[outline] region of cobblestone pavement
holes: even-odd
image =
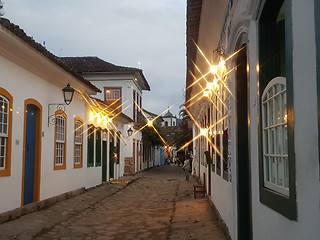
[[[92,239],[110,240],[135,239],[194,240],[223,240],[227,239],[215,223],[215,217],[210,209],[208,201],[204,198],[194,199],[192,184],[196,182],[192,176],[190,182],[184,182],[184,175],[181,167],[165,165],[148,170],[130,177],[124,177],[112,183],[103,184],[80,195],[60,202],[47,209],[29,214],[17,219],[0,225],[0,240],[13,239],[25,240],[30,239],[59,239],[63,240]]]

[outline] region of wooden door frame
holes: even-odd
[[[112,176],[113,180],[115,177],[115,168],[114,159],[114,155],[115,145],[114,147],[115,141],[115,134],[116,134],[114,130],[110,130],[112,131],[108,133],[110,134],[108,145],[109,145],[109,149],[108,153],[109,157],[109,181]]]
[[[133,139],[133,146],[132,144],[133,148],[133,154],[132,152],[133,156],[134,170],[134,172],[137,172],[138,170],[138,164],[136,162],[136,139]]]
[[[29,98],[31,99],[26,99],[24,102],[24,122],[23,149],[23,153],[22,160],[23,158],[22,167],[22,175],[21,198],[21,206],[25,205],[24,204],[24,191],[25,169],[25,156],[26,148],[25,150],[26,140],[26,135],[27,113],[27,107],[28,105],[32,105],[36,107],[37,109],[36,118],[35,141],[35,149],[34,172],[34,180],[33,197],[33,201],[36,202],[40,200],[40,188],[41,166],[41,146],[42,140],[41,142],[42,134],[42,106],[37,100],[33,99]]]
[[[104,141],[102,138],[102,161],[101,165],[102,171],[102,182],[107,181],[108,181],[108,175],[107,177],[108,167],[108,154],[109,156],[108,147],[109,142],[108,140],[108,136],[107,139]],[[106,135],[107,133],[107,132],[104,128],[104,130],[102,130]],[[104,173],[105,175],[105,180],[104,177]]]
[[[238,78],[238,74],[236,74],[236,102],[246,104],[246,106],[241,106],[241,110],[239,110],[239,105],[237,104],[236,118],[237,126],[236,134],[237,136],[237,169],[236,167],[237,175],[237,216],[238,239],[244,239],[248,240],[252,239],[252,203],[251,180],[251,166],[250,157],[249,134],[249,130],[250,126],[248,120],[250,115],[249,108],[249,98],[250,94],[249,87],[249,78],[247,69],[248,59],[247,45],[243,44],[239,49],[244,48],[237,54],[239,55],[236,61],[237,67],[242,57],[246,61],[243,69],[246,73],[245,85],[242,81],[240,84],[240,78]],[[239,161],[240,158],[239,149],[244,149],[238,145],[244,141],[242,140],[246,140],[247,153],[242,152],[242,159],[246,159],[245,163]],[[246,123],[247,129],[243,129],[243,125],[239,127],[241,119],[242,119],[242,123]],[[243,109],[246,109],[245,113],[246,115],[241,118],[239,117],[242,112],[243,114]],[[246,99],[239,99],[239,94],[244,98]],[[245,133],[246,139],[243,139]],[[241,142],[239,139],[241,135]],[[241,89],[238,89],[240,85]]]

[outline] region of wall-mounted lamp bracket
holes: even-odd
[[[215,52],[220,56],[224,56],[225,54],[225,50],[224,46],[220,46],[215,50],[212,52],[215,53]]]
[[[65,111],[65,105],[67,104],[59,103],[55,103],[51,104],[48,104],[48,128],[50,124],[53,125],[55,125],[55,114],[51,114],[50,116],[50,109],[52,106],[56,106],[56,111],[59,110],[63,111],[64,113]]]
[[[51,124],[54,125],[55,123],[55,114],[50,115],[50,107],[52,106],[56,106],[57,110],[63,110],[61,111],[65,112],[65,105],[69,105],[71,102],[72,101],[75,90],[75,89],[71,87],[69,83],[68,82],[67,86],[62,89],[64,100],[65,103],[58,103],[48,104],[48,128],[50,123]]]

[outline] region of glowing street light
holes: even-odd
[[[207,82],[207,89],[209,90],[213,90],[214,88],[214,83],[212,82]]]
[[[226,61],[222,59],[221,58],[219,65],[221,68],[224,68],[226,63]]]
[[[222,59],[221,59],[218,66],[219,66],[221,73],[225,72],[226,70],[226,65],[225,67],[226,62],[227,61],[225,61]]]
[[[217,89],[219,88],[218,79],[216,78],[214,78],[212,82],[207,82],[207,90],[208,90],[212,91]]]
[[[205,90],[203,93],[204,98],[205,97],[209,97],[210,93],[208,90]]]
[[[203,128],[200,129],[200,134],[198,135],[203,136],[207,136],[208,130],[209,129]]]
[[[189,69],[188,71],[195,80],[185,89],[188,89],[196,84],[200,85],[200,92],[194,94],[185,104],[190,103],[186,106],[186,110],[191,119],[199,130],[199,134],[192,139],[181,147],[178,151],[182,150],[194,141],[203,136],[207,141],[213,147],[217,153],[221,156],[221,154],[207,134],[214,136],[218,134],[223,134],[223,132],[214,130],[212,129],[229,116],[229,114],[226,115],[207,128],[201,128],[201,126],[187,109],[189,107],[204,97],[210,97],[209,99],[213,105],[218,110],[216,111],[221,113],[218,107],[218,100],[222,105],[222,106],[228,109],[221,94],[225,88],[234,99],[234,96],[230,90],[227,85],[227,76],[232,72],[237,69],[237,66],[227,71],[226,63],[246,47],[241,48],[224,59],[220,58],[218,65],[213,65],[208,59],[204,53],[200,48],[195,41],[193,41],[198,51],[202,56],[208,65],[209,67],[209,71],[205,73],[202,72],[195,62],[191,60],[193,64],[195,69],[200,73],[201,77],[197,78],[195,74]],[[209,82],[206,78],[209,74],[213,74],[213,80]],[[206,88],[203,87],[201,80],[206,81]],[[211,96],[215,96],[216,100],[211,99]],[[259,65],[257,65],[257,72],[259,72]],[[198,97],[198,96],[202,94],[202,97]],[[193,103],[189,102],[193,101]],[[284,118],[286,119],[286,115]]]
[[[218,66],[216,65],[211,65],[210,67],[210,71],[211,73],[216,75],[218,72]]]
[[[152,127],[153,125],[153,121],[152,120],[148,120],[147,125],[149,126],[147,127]]]
[[[214,78],[213,82],[214,88],[218,88],[219,87],[218,80],[217,78]]]
[[[112,123],[112,118],[106,117],[106,122],[108,123]]]

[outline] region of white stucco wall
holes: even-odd
[[[131,79],[127,77],[119,76],[114,79],[108,79],[104,76],[93,76],[89,75],[85,76],[89,81],[103,91],[94,96],[104,101],[104,92],[103,94],[104,87],[121,87],[122,91],[122,113],[129,117],[133,120],[133,89],[142,97],[142,92],[134,81],[134,77]],[[132,144],[132,138],[137,140],[142,141],[142,134],[140,133],[134,134],[134,136],[129,138],[127,135],[127,130],[129,125],[124,125],[119,123],[119,127],[121,126],[123,129],[122,134],[127,137],[123,138],[121,162],[123,162],[123,166],[120,162],[119,176],[122,176],[124,172],[124,157],[132,157],[133,149]],[[135,172],[139,168],[137,160],[137,150],[136,152]]]
[[[195,144],[193,145],[195,157],[193,165],[196,174],[203,180],[203,174],[205,172],[207,188],[211,187],[211,199],[229,230],[230,234],[233,239],[236,234],[237,217],[237,210],[234,206],[236,201],[237,191],[236,184],[237,184],[235,175],[236,171],[235,158],[235,149],[231,149],[232,154],[231,159],[231,167],[232,181],[228,180],[228,181],[223,178],[223,173],[220,175],[212,171],[208,172],[208,168],[199,163],[199,158],[203,157],[204,151],[208,149],[206,146],[199,151],[199,146]],[[203,0],[202,12],[198,42],[199,47],[205,54],[209,61],[213,61],[213,52],[217,49],[217,45],[219,41],[219,35],[221,31],[221,25],[223,24],[225,11],[227,6],[226,2],[220,1]],[[193,106],[193,115],[198,123],[207,115],[210,102],[203,98],[202,101],[198,101],[196,105]],[[210,67],[199,51],[196,58],[196,64],[204,74],[205,73],[210,70]],[[207,86],[206,85],[202,83],[202,88],[196,88],[192,89],[194,96]],[[199,128],[194,125],[193,130],[193,136],[197,136],[196,129]],[[235,132],[232,128],[232,119],[229,126],[231,129],[231,135]],[[211,176],[211,181],[209,185],[209,181],[209,173]],[[232,109],[231,115],[234,114],[235,109]],[[209,123],[215,123],[212,119]],[[200,74],[197,78],[202,76]],[[234,141],[231,145],[236,143]],[[221,167],[223,166],[221,160]]]
[[[155,150],[155,166],[160,166],[161,164],[161,156],[160,158],[161,151],[161,147],[156,147]]]
[[[24,107],[24,101],[29,98],[37,100],[42,106],[42,134],[41,165],[40,188],[40,200],[44,199],[69,191],[85,186],[89,187],[97,184],[101,178],[99,169],[86,169],[86,134],[84,134],[83,143],[83,167],[79,169],[74,169],[73,166],[74,117],[81,117],[84,122],[86,122],[87,116],[86,112],[87,106],[76,93],[71,104],[65,108],[65,112],[67,116],[66,170],[54,170],[54,125],[48,125],[48,103],[63,103],[63,98],[61,88],[54,85],[14,63],[0,56],[0,68],[1,74],[0,79],[1,87],[7,90],[13,97],[12,137],[11,172],[11,177],[0,177],[0,189],[2,189],[0,204],[0,212],[6,211],[21,206],[22,161],[23,157]],[[50,108],[50,115],[55,113],[55,106]]]
[[[243,32],[249,34],[247,43],[249,78],[250,84],[248,93],[250,97],[248,104],[250,117],[249,138],[250,161],[251,167],[251,202],[253,239],[265,240],[274,239],[318,239],[320,235],[320,196],[318,142],[316,63],[315,33],[313,0],[307,1],[292,0],[293,46],[293,69],[295,121],[295,147],[297,210],[297,221],[290,220],[260,202],[259,195],[260,191],[259,186],[258,120],[259,108],[258,93],[258,76],[256,69],[258,62],[258,32],[256,15],[259,11],[259,1],[249,1],[243,0],[234,2],[235,9],[231,10],[232,24],[229,42],[224,47],[231,52]],[[232,100],[231,107],[231,120],[230,124],[231,136],[231,170],[232,182],[227,182],[221,177],[213,173],[211,177],[211,186],[212,200],[220,213],[228,228],[232,239],[237,239],[238,226],[237,219],[237,176],[236,171],[237,167],[236,114],[236,103]],[[211,45],[215,38],[212,34],[214,27],[207,27],[211,24],[217,22],[212,20],[214,14],[210,10],[210,1],[204,1],[200,27],[200,32],[198,44],[204,53],[212,52],[216,47]],[[202,175],[208,170],[203,166],[199,165],[198,146],[194,144],[194,151],[196,158],[194,162],[194,173]],[[231,91],[235,93],[235,74],[231,74]],[[201,104],[197,104],[194,110],[201,120]],[[200,53],[197,57],[197,66],[201,68],[206,66],[201,61]],[[193,133],[197,136],[194,125]]]
[[[269,208],[259,202],[258,169],[257,161],[252,161],[252,167],[253,223],[253,235],[254,239],[318,239],[320,235],[320,218],[319,168],[317,120],[316,63],[315,34],[313,1],[305,1],[293,0],[292,5],[293,47],[293,64],[294,104],[295,112],[294,116],[295,124],[295,150],[296,172],[297,217],[297,221],[291,221]],[[252,142],[253,150],[257,149],[257,136],[252,134]],[[257,119],[257,110],[255,106],[252,110],[252,118]],[[258,151],[252,151],[251,154],[253,160],[258,158]],[[255,97],[255,84],[252,84],[252,91],[251,96]],[[257,127],[256,123],[252,122],[252,128]],[[250,30],[255,31],[254,23]],[[251,40],[256,41],[253,37]]]
[[[166,121],[167,122],[169,127],[172,126],[177,126],[176,119],[176,117],[162,117],[163,121],[161,123],[162,126],[165,126]]]
[[[134,82],[134,80],[127,78],[120,79],[114,80],[104,80],[104,78],[102,78],[98,80],[91,80],[97,78],[94,76],[90,76],[86,77],[89,81],[103,91],[94,96],[104,101],[104,87],[121,87],[122,91],[122,102],[123,106],[122,107],[123,113],[132,119],[133,119],[133,90],[135,90],[142,98],[142,93],[141,91]]]

